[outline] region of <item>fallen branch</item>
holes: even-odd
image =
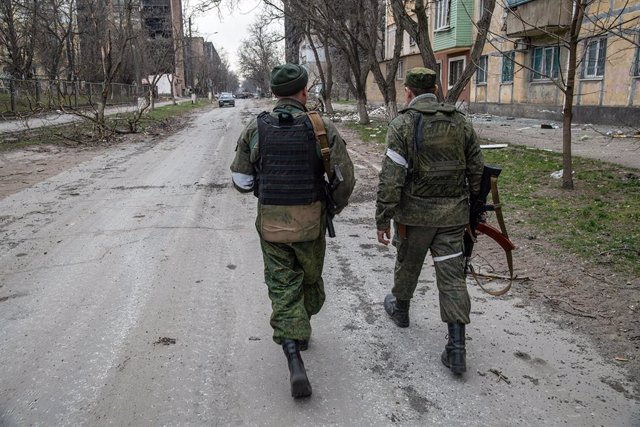
[[[567,313],[572,315],[590,318],[597,319],[597,316],[591,314],[577,308],[570,304],[569,302],[562,300],[552,298],[546,295],[543,296],[555,304],[556,304],[557,308]],[[559,306],[560,303],[564,303],[576,312],[568,311]]]
[[[510,380],[506,376],[502,374],[502,372],[497,369],[491,368],[493,369],[489,369],[489,371],[495,374],[498,378],[497,377],[497,382],[503,381],[507,383],[507,384],[511,384]]]

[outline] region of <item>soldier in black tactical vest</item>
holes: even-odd
[[[258,199],[257,227],[264,261],[264,275],[272,305],[271,325],[274,331],[273,340],[282,347],[288,361],[292,397],[304,397],[311,395],[312,390],[300,354],[308,347],[311,334],[310,318],[319,312],[326,298],[322,276],[325,251],[325,233],[328,217],[339,213],[346,205],[355,183],[352,163],[347,152],[346,145],[331,121],[309,113],[306,108],[308,75],[306,69],[296,64],[287,64],[273,68],[271,76],[271,91],[279,99],[272,113],[263,112],[246,126],[237,143],[235,158],[231,166],[234,187],[241,192],[253,192]],[[334,176],[333,171],[341,171],[342,182],[329,188],[324,174]]]
[[[476,135],[472,127],[454,106],[436,102],[435,72],[426,68],[414,68],[407,72],[405,80],[405,97],[409,107],[390,123],[386,140],[387,146],[379,178],[376,217],[378,242],[387,245],[391,234],[390,221],[394,220],[393,244],[397,249],[393,288],[384,301],[384,307],[396,326],[409,327],[409,308],[428,249],[433,259],[439,295],[441,320],[448,324],[448,341],[440,360],[455,374],[466,372],[465,325],[469,323],[470,301],[466,286],[463,252],[463,234],[469,219],[469,203],[474,201],[480,190],[480,181],[484,163]]]

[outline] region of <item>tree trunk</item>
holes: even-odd
[[[302,40],[302,29],[301,31],[299,20],[294,18],[293,15],[291,2],[296,0],[283,0],[285,35],[285,61],[288,63],[292,63],[299,64],[299,53]]]
[[[584,16],[584,11],[586,0],[578,0],[574,3],[574,7],[571,26],[570,25],[569,56],[567,75],[567,80],[563,110],[563,177],[562,188],[567,189],[574,189],[572,173],[572,138],[571,129],[572,121],[573,101],[575,90],[575,77],[577,66],[577,49],[579,41],[579,36]]]
[[[368,124],[371,122],[370,121],[366,107],[367,103],[366,97],[364,97],[358,96],[358,101],[357,106],[359,117],[359,124]]]

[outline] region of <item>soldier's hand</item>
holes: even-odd
[[[377,238],[379,243],[386,245],[388,245],[390,241],[390,228],[388,228],[381,230],[377,230]]]

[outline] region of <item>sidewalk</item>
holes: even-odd
[[[70,113],[65,113],[57,114],[56,113],[43,116],[33,116],[20,119],[4,120],[0,119],[0,134],[16,132],[47,126],[55,126],[70,123],[76,121],[82,120],[82,118]],[[108,107],[105,111],[105,115],[110,115],[135,111],[138,105],[124,105],[120,106]],[[172,104],[172,101],[156,102],[154,107],[158,107]],[[179,103],[191,101],[191,98],[179,98],[175,101]]]
[[[637,169],[640,169],[640,138],[636,137],[640,128],[635,129],[602,125],[574,124],[572,128],[572,155],[595,159]],[[555,152],[562,153],[562,123],[545,121],[546,120],[483,115],[479,114],[475,115],[471,114],[467,117],[472,122],[478,136],[482,139],[497,143],[504,143],[529,146]]]

